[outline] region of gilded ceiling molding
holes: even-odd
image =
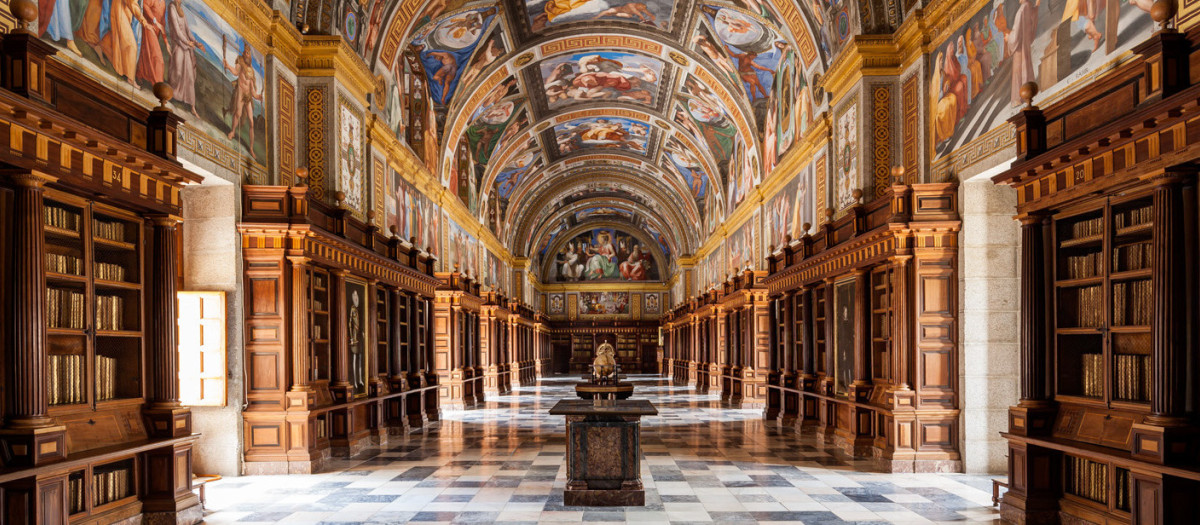
[[[365,64],[357,54],[341,36],[305,35],[303,41],[300,56],[296,64],[297,75],[311,77],[331,77],[338,81],[363,107],[367,107],[367,93],[374,93],[378,90],[377,81]]]

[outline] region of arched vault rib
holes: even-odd
[[[571,202],[547,214],[545,218],[538,227],[530,245],[530,255],[535,254],[543,247],[541,241],[548,230],[565,221],[570,224],[579,212],[604,207],[629,210],[631,216],[627,218],[611,214],[599,215],[582,220],[576,220],[573,224],[584,224],[591,221],[617,217],[629,222],[631,227],[646,230],[648,234],[656,231],[665,238],[669,253],[680,254],[680,248],[675,238],[664,233],[669,231],[661,221],[661,217],[634,201],[611,196],[602,196]]]
[[[611,173],[623,173],[638,179],[643,183],[659,189],[655,196],[660,204],[668,204],[681,207],[687,221],[698,222],[702,219],[702,214],[684,181],[680,180],[678,174],[665,172],[661,166],[647,163],[642,159],[617,155],[593,155],[579,159],[575,163],[567,162],[561,163],[531,175],[513,192],[511,200],[520,203],[517,209],[521,209],[535,191],[542,188],[548,183],[565,178],[594,175],[602,178]],[[506,223],[510,226],[515,223],[510,220]],[[510,212],[509,218],[517,216]],[[637,189],[637,185],[629,189]]]
[[[539,232],[545,221],[544,211],[564,196],[580,190],[594,189],[597,179],[589,177],[589,171],[585,169],[572,175],[564,176],[555,183],[536,187],[536,193],[525,198],[514,212],[509,244],[516,254],[528,254],[537,235],[519,236],[517,232]],[[634,195],[642,195],[653,208],[648,210],[649,214],[656,216],[664,228],[663,234],[686,232],[684,238],[676,238],[676,244],[681,252],[690,252],[698,241],[698,234],[695,230],[695,222],[690,222],[681,209],[679,202],[644,179],[646,175],[613,170],[604,170],[603,184],[609,184],[624,189]]]

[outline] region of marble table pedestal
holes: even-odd
[[[564,494],[564,506],[645,506],[645,493],[640,478],[640,417],[646,415],[656,415],[657,411],[648,400],[583,400],[563,399],[550,409],[550,414],[567,416],[567,469],[568,481]]]

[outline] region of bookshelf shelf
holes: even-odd
[[[99,237],[94,237],[92,240],[97,247],[97,249],[108,249],[126,251],[136,251],[138,247],[134,244],[129,242],[111,240]]]
[[[1059,288],[1072,288],[1096,286],[1103,283],[1103,277],[1098,276],[1096,277],[1091,277],[1071,279],[1065,279],[1057,281],[1056,284]]]
[[[1101,245],[1104,238],[1104,234],[1098,234],[1096,235],[1090,235],[1083,237],[1067,239],[1060,242],[1060,248],[1080,248],[1097,247]]]
[[[48,236],[61,237],[71,239],[80,239],[80,233],[76,230],[46,225],[43,227],[44,231]]]
[[[129,290],[141,290],[142,286],[137,283],[114,281],[95,279],[93,282],[96,287],[101,288],[105,288]]]

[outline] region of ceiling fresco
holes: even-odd
[[[359,2],[310,1],[297,7],[297,16],[315,31],[342,34],[359,50],[384,87],[371,106],[477,218],[516,256],[533,256],[551,247],[566,230],[581,231],[593,223],[615,224],[649,241],[661,262],[694,253],[714,227],[737,208],[827,106],[825,95],[812,89],[844,42],[864,25],[855,13],[875,13],[874,3],[860,10],[854,0],[636,0],[366,0]]]

